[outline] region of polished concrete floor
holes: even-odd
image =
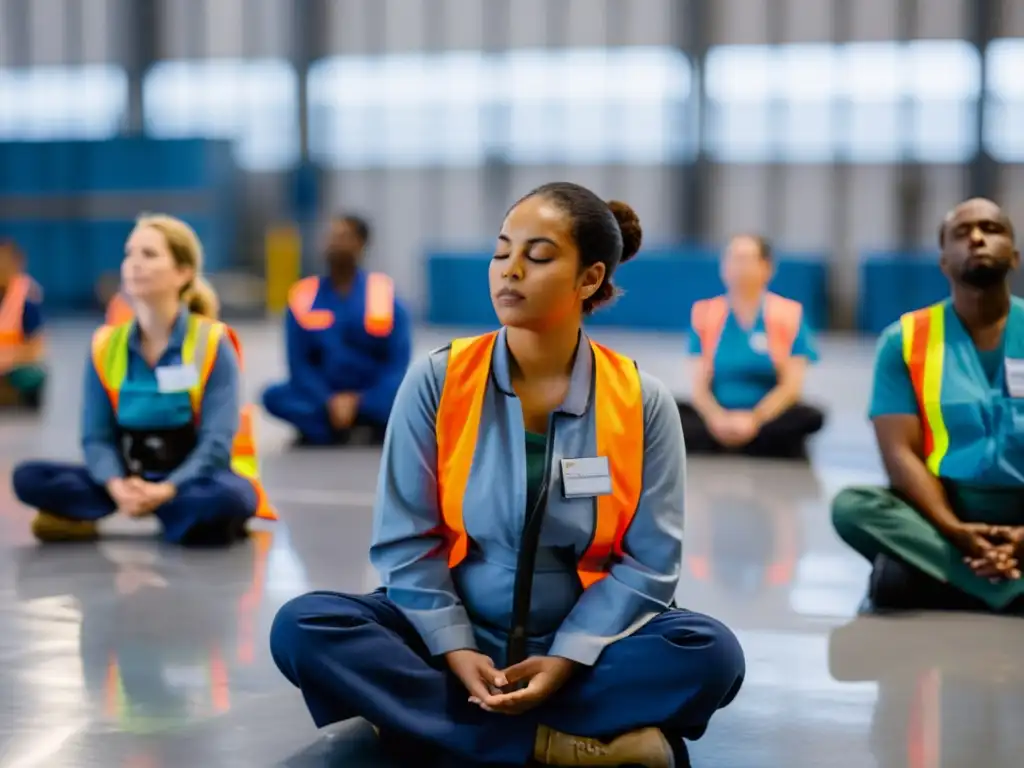
[[[267,631],[276,606],[309,589],[368,590],[377,584],[366,555],[378,455],[374,450],[289,451],[289,434],[276,424],[262,424],[261,439],[267,483],[284,519],[230,552],[190,552],[160,547],[139,527],[114,521],[108,538],[98,545],[40,548],[26,533],[30,512],[12,500],[6,479],[11,465],[26,457],[77,457],[79,381],[89,328],[69,325],[54,331],[55,371],[49,406],[38,420],[0,415],[0,624],[0,768],[130,768],[383,766],[360,733],[347,728],[318,735],[306,715],[300,698],[277,673],[267,653]],[[692,459],[681,604],[713,614],[734,627],[746,650],[749,676],[737,702],[714,719],[706,737],[690,747],[697,768],[904,768],[1019,767],[1024,764],[1024,663],[1024,625],[1019,620],[959,615],[854,618],[869,569],[837,541],[828,522],[828,499],[844,484],[879,481],[880,467],[863,414],[870,378],[871,345],[861,340],[830,340],[809,384],[810,398],[830,408],[830,425],[814,443],[810,465],[703,458]],[[681,338],[596,333],[684,394],[687,374]],[[273,327],[254,325],[240,327],[248,350],[248,383],[252,391],[281,371],[279,336]],[[426,329],[417,335],[417,349],[423,352],[450,337]]]

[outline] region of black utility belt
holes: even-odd
[[[197,443],[197,432],[195,426],[190,424],[183,427],[159,430],[137,430],[121,428],[119,438],[122,459],[129,475],[169,473],[178,468],[195,448]]]

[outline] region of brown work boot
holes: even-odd
[[[20,392],[2,378],[0,378],[0,407],[12,407],[20,405],[21,399]]]
[[[79,521],[61,517],[45,512],[40,511],[32,521],[31,528],[33,535],[41,542],[89,541],[98,538],[98,530],[97,523],[93,521]]]
[[[624,734],[607,743],[597,739],[574,736],[555,731],[545,726],[540,726],[536,735],[534,760],[545,765],[558,766],[610,766],[633,765],[649,768],[674,768],[674,757],[672,749],[664,734],[657,728],[644,728]]]

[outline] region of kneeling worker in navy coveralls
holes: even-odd
[[[276,664],[301,691],[318,727],[359,716],[376,726],[385,746],[414,746],[421,765],[430,750],[478,763],[594,766],[629,764],[662,768],[686,764],[684,738],[699,739],[713,714],[736,697],[746,672],[742,650],[731,631],[712,618],[673,607],[681,560],[685,487],[685,451],[678,410],[665,385],[639,371],[632,360],[587,339],[580,318],[614,297],[613,269],[638,253],[640,224],[629,205],[603,200],[575,184],[545,184],[521,200],[506,217],[490,268],[490,291],[503,330],[456,341],[412,367],[399,392],[385,442],[370,558],[382,575],[383,589],[366,596],[316,592],[289,601],[275,619],[270,643]]]

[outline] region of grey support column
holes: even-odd
[[[310,157],[310,112],[308,74],[310,65],[327,52],[329,32],[329,0],[293,0],[293,36],[289,59],[297,74],[297,100],[299,139],[299,157],[294,172],[285,175],[285,212],[297,225],[302,235],[303,249],[302,260],[304,273],[315,269],[315,238],[318,220],[329,172],[315,165]]]
[[[435,163],[422,171],[425,185],[432,192],[421,196],[422,218],[425,224],[424,235],[434,240],[440,239],[439,228],[444,217],[444,210],[448,203],[445,193],[448,191],[446,163]],[[425,5],[424,38],[426,52],[432,55],[442,54],[447,48],[447,34],[448,22],[444,0],[424,0]],[[443,120],[430,120],[431,125],[444,125]],[[442,110],[446,107],[434,104],[429,108],[433,110]]]
[[[692,69],[691,96],[684,108],[687,114],[680,115],[676,125],[694,127],[693,145],[695,152],[692,160],[681,159],[678,164],[678,198],[681,207],[676,234],[680,240],[705,241],[710,238],[710,218],[707,208],[711,198],[709,187],[712,182],[710,165],[706,151],[705,133],[708,122],[704,73],[707,53],[711,43],[711,24],[712,0],[678,0],[674,5],[676,43],[690,59]]]
[[[484,209],[488,221],[497,223],[503,220],[505,211],[512,199],[512,171],[508,154],[511,143],[511,107],[508,99],[504,98],[480,108],[486,112],[480,117],[487,146],[484,164],[480,170],[486,202]],[[490,0],[484,4],[481,33],[482,47],[486,54],[495,57],[505,55],[509,49],[512,0]]]
[[[13,68],[21,68],[29,66],[32,62],[29,0],[8,0],[0,6],[0,27],[4,27],[2,40],[5,45],[5,50],[0,63]]]
[[[849,157],[834,142],[831,175],[831,240],[828,256],[831,260],[828,272],[828,289],[829,321],[830,327],[848,329],[854,326],[856,310],[853,295],[857,289],[859,256],[855,237],[851,230],[850,217],[852,176]],[[853,10],[849,0],[832,0],[832,43],[837,46],[850,42]],[[832,104],[833,116],[833,129],[839,136],[840,127],[850,124],[850,105],[847,99],[835,96]],[[855,285],[854,289],[848,288],[851,283]]]
[[[128,108],[124,132],[128,135],[140,135],[144,133],[143,92],[143,82],[146,72],[159,57],[160,27],[159,0],[120,0],[116,16],[111,21],[124,47],[121,57],[127,73],[129,89]]]
[[[897,200],[898,214],[897,248],[910,253],[920,245],[919,231],[922,217],[923,187],[923,171],[919,159],[913,156],[915,109],[915,99],[913,94],[905,94],[902,98],[898,131],[902,144],[897,170]],[[919,24],[920,0],[902,0],[898,5],[897,39],[904,43],[915,38]]]
[[[293,0],[293,29],[294,35],[290,58],[298,76],[298,119],[300,134],[300,162],[304,163],[309,161],[309,116],[308,71],[311,64],[328,53],[329,0]]]
[[[784,148],[789,144],[783,133],[788,125],[787,116],[791,107],[788,96],[783,101],[774,96],[769,103],[768,116],[768,127],[771,152],[764,175],[766,212],[765,216],[767,235],[774,242],[784,230],[787,201],[782,193],[786,188],[786,176],[791,172]],[[767,14],[766,43],[775,49],[785,42],[790,24],[790,9],[787,0],[767,0],[768,5]]]
[[[986,128],[986,118],[984,106],[988,81],[987,50],[1001,26],[1002,4],[999,0],[972,0],[967,4],[968,22],[968,39],[975,44],[980,54],[982,63],[980,90],[981,94],[977,104],[973,126],[977,140],[978,151],[968,168],[967,188],[969,196],[978,196],[998,199],[1000,192],[999,165],[987,151],[984,145],[984,136]]]

